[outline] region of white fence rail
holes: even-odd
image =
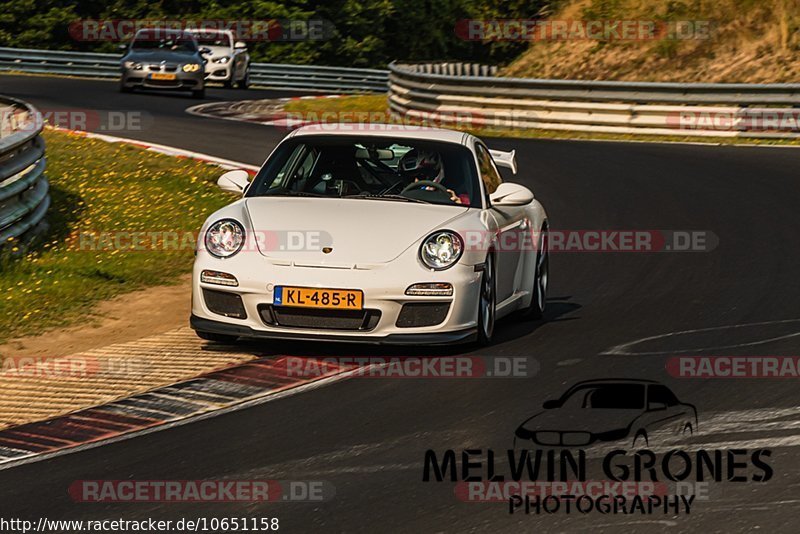
[[[625,134],[734,137],[793,138],[800,136],[800,84],[695,84],[522,79],[497,77],[493,68],[480,65],[459,63],[429,63],[413,65],[394,63],[389,66],[389,101],[391,110],[399,115],[440,123],[493,128],[529,128]]]
[[[262,63],[252,63],[250,79],[253,85],[268,88],[291,89],[314,92],[356,93],[361,92],[383,92],[387,91],[388,71],[371,69]],[[11,71],[44,74],[54,74],[114,79],[119,78],[121,55],[115,54],[29,49],[5,48],[0,47],[0,71]]]
[[[39,114],[30,104],[11,98],[0,96],[0,248],[9,242],[9,238],[20,238],[43,223],[45,215],[50,204],[49,185],[44,173],[46,163],[44,142],[40,135],[43,125]]]

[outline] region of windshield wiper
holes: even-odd
[[[344,198],[364,198],[369,199],[392,200],[400,200],[408,202],[413,202],[418,203],[429,204],[431,203],[420,199],[411,198],[400,195],[391,194],[363,193],[356,195],[350,195]]]

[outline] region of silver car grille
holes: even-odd
[[[173,72],[177,71],[177,64],[172,64],[166,63],[168,64],[148,64],[148,72]]]

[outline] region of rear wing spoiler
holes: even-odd
[[[510,169],[513,174],[517,175],[517,164],[515,154],[515,150],[508,152],[497,150],[490,150],[489,151],[497,166],[504,167]]]

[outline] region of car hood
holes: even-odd
[[[388,262],[396,258],[417,241],[438,228],[466,213],[467,208],[409,203],[401,201],[388,201],[361,199],[256,197],[245,199],[245,204],[259,250],[263,255],[275,260],[293,262],[298,265],[347,267]],[[322,247],[332,247],[329,253],[323,253]]]
[[[213,46],[201,45],[201,47],[209,48],[210,53],[203,55],[209,58],[213,57],[214,58],[225,56],[232,56],[233,52],[228,47],[222,46]]]
[[[177,63],[194,61],[198,61],[198,57],[195,53],[189,52],[161,51],[143,51],[139,52],[135,51],[126,55],[123,59],[125,61],[134,61],[158,63],[162,61],[170,63]]]
[[[579,432],[602,433],[627,428],[635,418],[641,415],[642,411],[634,409],[570,409],[563,408],[546,410],[532,417],[523,423],[519,428],[531,432],[544,431],[565,432]]]

